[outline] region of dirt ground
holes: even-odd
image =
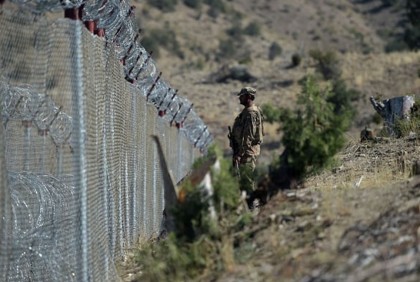
[[[410,176],[411,167],[417,160],[420,150],[417,138],[400,140],[383,140],[376,142],[350,144],[340,155],[336,168],[308,179],[305,188],[280,192],[262,207],[249,228],[252,236],[242,243],[238,255],[239,260],[230,271],[207,281],[419,281],[420,277],[420,176]]]
[[[420,176],[412,171],[418,171],[418,159],[420,151],[420,140],[415,136],[399,139],[378,139],[361,143],[357,140],[352,141],[338,156],[334,167],[307,179],[304,186],[298,189],[280,191],[269,200],[267,204],[254,211],[252,222],[239,232],[232,235],[231,240],[236,242],[230,258],[224,260],[223,271],[207,273],[197,279],[187,281],[305,281],[420,281]],[[141,270],[141,266],[125,265],[127,271],[123,276],[124,281],[130,281]]]

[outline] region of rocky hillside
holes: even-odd
[[[277,106],[293,106],[296,95],[300,90],[298,82],[303,76],[314,71],[314,63],[308,54],[312,50],[332,51],[337,54],[343,79],[349,88],[353,88],[361,92],[361,97],[355,105],[359,113],[355,121],[353,131],[356,135],[360,129],[367,125],[371,125],[374,112],[368,101],[368,96],[379,96],[384,98],[408,94],[420,94],[420,80],[419,75],[420,53],[405,52],[384,53],[385,48],[401,33],[402,25],[405,20],[402,5],[386,6],[382,0],[361,1],[337,0],[292,0],[276,1],[272,0],[258,1],[243,0],[233,1],[221,0],[213,3],[223,3],[223,10],[218,10],[205,4],[195,8],[187,7],[183,1],[179,1],[172,11],[163,11],[150,5],[148,0],[136,2],[136,17],[143,28],[143,43],[158,53],[155,58],[164,78],[183,95],[194,103],[196,112],[203,118],[216,138],[216,142],[228,151],[227,128],[241,108],[234,94],[243,86],[250,84],[258,89],[258,104],[271,103]],[[222,76],[226,70],[235,65],[241,65],[254,80],[225,79],[217,83],[214,78]],[[266,139],[266,151],[278,147],[279,136],[276,132],[277,126],[268,129],[269,134]],[[292,68],[292,57],[297,54],[301,60],[300,64]],[[263,160],[270,161],[270,156],[265,156]],[[194,3],[199,1],[185,1]]]

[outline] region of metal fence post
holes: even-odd
[[[74,122],[75,126],[74,135],[76,145],[75,149],[74,157],[76,181],[80,202],[79,210],[80,220],[80,245],[78,250],[80,259],[79,262],[79,273],[77,273],[78,281],[88,282],[89,278],[88,259],[88,244],[87,199],[87,179],[86,170],[87,166],[85,145],[86,135],[84,106],[85,106],[84,96],[83,73],[82,29],[83,27],[82,22],[78,21],[74,21],[74,41],[72,41],[72,48],[74,52],[74,62],[71,76],[72,80],[73,109]]]

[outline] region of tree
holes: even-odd
[[[283,109],[280,118],[283,133],[282,142],[285,149],[278,162],[274,164],[270,175],[273,182],[280,188],[290,188],[296,183],[301,181],[310,174],[318,171],[328,165],[337,152],[343,147],[345,141],[344,132],[349,128],[350,122],[350,115],[336,115],[337,108],[333,103],[329,102],[334,94],[329,85],[325,88],[321,88],[317,82],[312,76],[308,76],[303,82],[302,87],[302,92],[299,94],[297,102],[298,108],[294,111],[287,109]]]

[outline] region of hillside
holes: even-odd
[[[228,8],[216,18],[208,16],[209,7],[205,4],[199,9],[192,9],[179,2],[174,11],[164,13],[143,2],[137,4],[138,17],[147,34],[147,30],[165,30],[175,37],[183,54],[183,59],[162,47],[156,59],[164,78],[194,103],[196,111],[209,126],[219,145],[229,154],[227,128],[241,108],[234,93],[247,83],[232,79],[220,84],[210,80],[211,76],[221,72],[226,65],[242,64],[258,79],[250,84],[258,89],[257,103],[269,103],[283,107],[293,107],[296,96],[300,89],[298,81],[307,74],[315,72],[315,63],[309,55],[310,50],[317,49],[336,52],[342,77],[349,88],[358,90],[362,96],[353,103],[358,112],[349,133],[347,146],[339,153],[334,167],[307,179],[302,189],[280,191],[255,213],[251,224],[222,242],[224,251],[220,254],[223,265],[210,267],[195,281],[419,281],[420,259],[418,251],[420,232],[420,179],[411,170],[417,165],[420,149],[418,138],[394,139],[380,139],[365,143],[359,143],[359,131],[366,126],[380,129],[381,124],[374,123],[375,113],[368,99],[371,96],[387,98],[409,94],[420,96],[420,53],[406,52],[385,53],[384,49],[399,36],[404,16],[401,6],[384,6],[382,1],[307,0],[261,1],[240,0],[224,2]],[[230,57],[220,58],[219,44],[228,38],[227,30],[239,25],[245,27],[254,22],[261,26],[258,35],[239,36],[240,43]],[[261,160],[264,164],[272,161],[281,152],[280,135],[277,124],[268,125]],[[129,260],[122,267],[122,276],[125,281],[145,281]],[[282,52],[271,61],[268,50],[274,41],[281,46]],[[291,67],[291,57],[298,53],[303,61],[296,67]]]
[[[361,143],[357,140],[349,142],[346,148],[338,154],[336,165],[332,168],[307,179],[305,186],[297,190],[283,190],[274,195],[268,203],[253,212],[252,220],[236,232],[226,231],[219,241],[210,237],[200,240],[215,256],[202,255],[204,260],[198,260],[197,265],[204,266],[204,271],[193,279],[189,277],[196,269],[178,269],[171,267],[164,269],[162,260],[171,264],[171,257],[175,257],[176,249],[165,259],[156,254],[147,259],[159,266],[162,271],[142,273],[143,266],[135,263],[136,252],[127,255],[127,259],[118,267],[123,281],[301,281],[418,281],[420,274],[420,257],[418,249],[420,242],[420,176],[411,174],[413,166],[418,168],[418,157],[420,153],[419,138],[404,138],[400,139],[382,139]],[[189,250],[193,245],[185,252],[190,255],[195,252]],[[172,262],[177,266],[184,262]]]
[[[418,251],[420,224],[420,186],[418,177],[408,178],[407,168],[413,159],[409,156],[418,156],[418,141],[404,141],[381,144],[352,144],[340,155],[341,165],[334,170],[309,179],[306,189],[283,191],[274,197],[269,204],[263,207],[251,226],[243,232],[248,235],[237,250],[237,262],[231,266],[231,270],[216,274],[204,281],[419,281],[420,257]]]
[[[354,123],[351,135],[355,137],[364,126],[381,126],[372,124],[372,119],[375,114],[367,98],[371,96],[386,98],[408,94],[420,94],[420,79],[418,74],[420,62],[420,54],[412,52],[396,53],[384,53],[384,47],[396,37],[401,29],[400,25],[404,20],[402,7],[397,6],[385,7],[380,0],[373,1],[318,0],[258,1],[242,0],[238,1],[222,1],[225,5],[225,11],[219,13],[217,17],[208,16],[210,6],[202,4],[200,8],[189,8],[179,0],[174,11],[164,12],[149,5],[147,1],[136,3],[137,18],[144,31],[143,35],[146,39],[152,33],[160,33],[165,40],[154,47],[159,49],[159,56],[155,59],[165,79],[182,94],[194,103],[196,111],[208,125],[218,144],[228,152],[227,128],[241,108],[234,94],[244,85],[251,84],[258,89],[258,104],[269,103],[283,107],[293,107],[296,94],[301,90],[298,81],[307,74],[314,72],[314,62],[309,55],[310,50],[332,51],[337,54],[343,78],[349,88],[353,88],[361,92],[361,98],[354,104],[359,113]],[[256,77],[256,81],[249,83],[232,79],[220,84],[209,80],[211,75],[220,74],[223,67],[234,66],[239,64],[244,65],[249,73]],[[279,149],[279,136],[276,131],[278,125],[268,126],[268,134],[262,154],[262,162],[271,162],[271,149]],[[269,48],[274,42],[281,47],[281,53],[273,59],[269,60]],[[238,35],[238,30],[247,28],[251,23],[259,29],[250,35]],[[298,54],[303,59],[299,66],[291,67],[292,54]],[[224,56],[219,46],[223,47],[228,56]]]

